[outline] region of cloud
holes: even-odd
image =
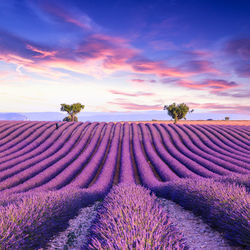
[[[167,50],[176,50],[178,48],[173,42],[164,40],[152,40],[154,41],[150,41],[149,43],[151,47],[152,48],[158,51]]]
[[[186,71],[184,72],[195,73],[219,73],[219,71],[214,67],[213,62],[205,60],[192,60],[184,63],[179,66],[181,70]]]
[[[239,39],[234,39],[227,42],[225,46],[225,51],[229,54],[233,56],[237,56],[243,60],[249,60],[250,58],[250,38],[243,38]]]
[[[182,72],[181,70],[175,67],[171,67],[166,65],[163,61],[153,61],[141,56],[140,56],[132,58],[128,62],[128,64],[131,65],[133,71],[137,73],[152,74],[154,74],[160,77],[172,76],[177,77],[184,77],[190,75],[190,74]]]
[[[33,57],[31,56],[37,55],[37,52],[32,51],[27,48],[26,45],[28,41],[20,37],[14,35],[6,31],[0,30],[0,56],[2,56],[10,54],[14,56],[16,56],[26,58]]]
[[[243,38],[239,39],[235,39],[228,41],[225,45],[224,51],[225,51],[227,55],[231,57],[232,61],[232,65],[237,75],[241,77],[250,78],[250,38]]]
[[[88,74],[95,76],[99,74],[109,74],[119,70],[123,70],[136,73],[149,74],[153,74],[161,77],[168,76],[180,77],[189,75],[187,73],[183,73],[177,68],[167,66],[163,61],[152,61],[140,55],[140,51],[129,46],[126,40],[116,37],[100,34],[89,34],[78,44],[71,48],[54,47],[53,49],[48,46],[37,44],[8,33],[1,31],[1,35],[5,38],[0,40],[0,57],[3,61],[20,65],[20,64],[27,70],[33,72],[39,72],[48,75],[48,71],[53,71],[53,68],[61,68],[79,73]]]
[[[141,79],[131,79],[132,82],[135,82],[140,83],[145,82],[145,80]]]
[[[240,86],[240,85],[233,81],[228,81],[220,79],[206,79],[208,80],[204,80],[201,82],[194,82],[183,80],[176,82],[181,86],[186,87],[191,89],[208,90],[212,93],[216,93],[222,91]]]
[[[226,113],[224,112],[233,113],[237,113],[242,114],[242,113],[246,114],[250,114],[250,105],[230,105],[226,104],[208,103],[204,103],[202,104],[194,103],[191,102],[187,104],[193,108],[200,109],[206,109],[213,110],[216,112],[221,112]]]
[[[131,96],[135,97],[146,96],[152,96],[156,95],[154,93],[146,92],[142,92],[140,91],[132,93],[123,92],[121,91],[111,90],[108,92],[112,92],[110,93],[117,95]]]
[[[179,66],[172,66],[161,60],[151,60],[143,55],[142,51],[131,46],[127,40],[120,37],[107,35],[100,31],[96,31],[94,22],[88,16],[73,8],[57,4],[55,1],[50,2],[46,0],[44,1],[36,1],[34,5],[55,19],[64,23],[69,23],[88,32],[83,32],[81,40],[76,42],[70,47],[61,47],[57,46],[51,47],[30,41],[11,34],[7,32],[0,34],[0,57],[3,61],[15,64],[22,67],[25,71],[35,73],[42,76],[54,78],[67,77],[71,73],[59,72],[61,70],[65,70],[88,75],[99,78],[112,74],[117,71],[122,71],[156,76],[162,78],[170,77],[177,78],[187,77],[202,73],[219,73],[214,67],[212,62],[204,60],[191,60]],[[154,83],[156,80],[149,80],[133,79],[132,81],[139,83],[146,82]],[[203,54],[197,51],[193,54]],[[168,22],[163,22],[164,27]]]
[[[82,29],[86,31],[90,31],[94,29],[98,28],[98,25],[94,23],[92,19],[86,14],[82,12],[75,8],[72,8],[72,6],[67,6],[60,4],[59,5],[56,1],[52,1],[45,0],[41,1],[31,2],[32,5],[37,7],[41,10],[51,18],[56,21],[62,23],[62,22],[71,24]]]
[[[35,58],[40,58],[51,57],[56,55],[57,51],[48,51],[41,49],[35,47],[29,44],[26,45],[26,46],[28,50],[33,51],[39,54],[37,55],[32,56]]]
[[[250,78],[250,60],[249,63],[242,63],[242,62],[237,64],[237,66],[235,66],[235,70],[238,75],[238,76],[243,77]]]
[[[152,83],[156,83],[158,81],[154,80],[150,80],[138,79],[131,79],[131,82],[140,83],[148,82]]]
[[[117,105],[126,110],[135,110],[140,111],[145,110],[143,111],[148,110],[162,110],[162,105],[158,104],[154,105],[146,105],[133,103],[127,102],[108,102],[108,104],[115,105]]]
[[[221,96],[225,96],[239,98],[250,98],[250,90],[238,90],[238,91],[231,93],[233,92],[217,92],[216,95]]]
[[[177,56],[179,57],[183,57],[196,58],[207,57],[205,58],[209,57],[212,57],[213,53],[211,51],[199,50],[179,50],[177,51],[179,55]]]
[[[223,91],[230,89],[236,88],[240,86],[241,85],[233,81],[229,81],[221,79],[207,79],[199,81],[200,82],[196,81],[183,79],[173,78],[163,78],[165,79],[161,79],[161,82],[165,84],[174,85],[179,85],[179,86],[195,90],[205,90],[210,92],[211,93],[216,94]]]
[[[126,65],[126,61],[138,52],[134,49],[126,47],[126,41],[115,37],[106,36],[101,34],[93,34],[88,36],[79,44],[72,48],[64,48],[58,47],[53,49],[43,45],[37,44],[4,31],[0,31],[0,60],[18,65],[22,65],[27,71],[48,75],[48,72],[54,72],[53,68],[60,68],[84,74],[85,73],[92,75],[96,75],[95,71],[105,74],[106,70],[112,72],[118,68],[121,69],[124,68],[129,70],[130,66]]]
[[[159,81],[162,83],[168,84],[175,83],[178,81],[180,81],[180,79],[178,78],[163,78]]]

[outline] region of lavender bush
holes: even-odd
[[[129,123],[125,122],[123,126],[123,136],[122,141],[121,164],[121,168],[119,182],[122,183],[135,183],[135,176],[133,170],[133,165],[131,157],[130,146],[130,133],[131,125],[130,127]]]
[[[181,235],[171,223],[167,215],[156,200],[156,196],[154,194],[150,195],[150,191],[140,186],[133,184],[127,184],[123,183],[113,188],[104,200],[103,205],[99,208],[97,218],[89,233],[90,240],[84,248],[93,249],[188,249]]]
[[[94,196],[78,189],[69,189],[64,191],[32,193],[21,195],[21,194],[17,197],[17,201],[13,200],[10,204],[4,206],[0,206],[0,249],[11,249],[18,246],[18,249],[35,249],[44,246],[50,237],[56,232],[65,228],[68,220],[74,216],[79,208],[90,204],[93,200]]]
[[[238,185],[245,186],[248,192],[250,191],[250,174],[244,174],[246,175],[238,174],[234,174],[229,176],[224,176],[217,178],[213,179],[216,181],[218,181],[224,183],[234,183]]]
[[[243,246],[250,246],[250,237],[249,239],[250,231],[249,217],[250,205],[250,196],[245,187],[234,183],[230,183],[222,182],[211,179],[198,178],[196,179],[184,179],[168,183],[164,188],[157,192],[160,196],[169,198],[183,206],[185,208],[189,209],[202,216],[209,223],[210,223],[225,234],[225,237],[234,242]]]

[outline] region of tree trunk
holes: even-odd
[[[174,118],[174,124],[176,124],[178,120],[178,117],[176,115]]]

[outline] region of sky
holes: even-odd
[[[163,106],[175,103],[185,103],[197,113],[239,114],[246,119],[250,119],[250,0],[202,0],[84,0],[0,0],[0,112],[53,112],[60,111],[60,104],[65,103],[70,104],[79,102],[85,105],[85,112],[113,112],[156,111],[163,110]]]

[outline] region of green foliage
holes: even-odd
[[[64,118],[63,121],[71,122],[72,120],[71,116],[68,116]],[[74,117],[74,121],[77,122],[78,122],[78,119],[75,115]]]
[[[172,103],[174,104],[164,106],[164,110],[166,110],[168,111],[168,115],[172,117],[174,119],[174,123],[177,123],[177,121],[183,118],[186,120],[186,117],[185,117],[188,112],[192,113],[194,110],[189,111],[189,107],[184,103],[183,103],[176,105],[176,103]]]
[[[229,117],[225,117],[225,120],[229,120],[231,118]]]
[[[83,105],[80,103],[76,103],[71,105],[65,104],[61,104],[61,111],[64,111],[68,113],[68,116],[63,119],[63,121],[78,121],[78,117],[77,119],[76,114],[80,112],[83,108],[84,110],[85,105]]]

